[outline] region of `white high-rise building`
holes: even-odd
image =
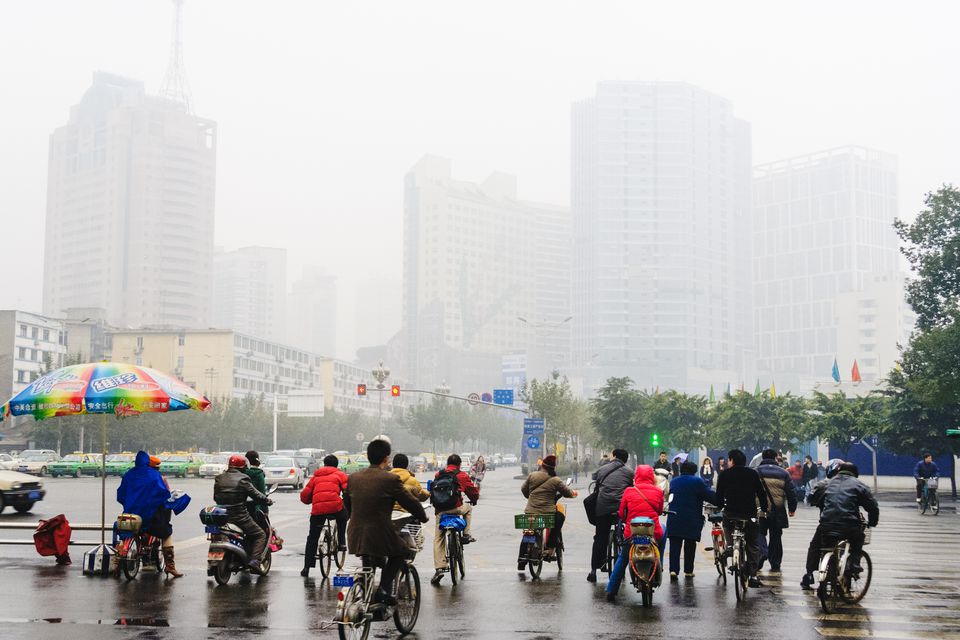
[[[79,103],[71,108],[69,123],[56,129],[50,137],[44,263],[43,310],[49,316],[70,308],[95,307],[105,309],[107,323],[117,327],[155,325],[207,327],[210,321],[216,155],[216,123],[190,114],[176,101],[146,95],[142,82],[98,72]]]
[[[303,268],[302,277],[293,283],[288,297],[287,312],[288,342],[326,357],[332,357],[336,354],[337,340],[337,295],[336,278],[318,267],[308,265]]]
[[[287,258],[285,249],[256,246],[250,246],[231,251],[217,250],[214,256],[213,326],[262,337],[274,341],[283,341],[286,329],[287,285]]]
[[[446,381],[455,391],[491,389],[501,383],[502,356],[518,352],[529,353],[531,376],[544,375],[551,369],[568,363],[570,228],[569,210],[557,206],[523,201],[518,198],[516,177],[496,172],[480,183],[452,179],[450,160],[426,155],[407,173],[405,190],[403,317],[404,375],[417,384],[431,387]]]
[[[367,279],[358,283],[356,291],[355,306],[355,343],[358,348],[385,345],[401,328],[402,290],[401,281],[386,278]]]
[[[839,148],[754,167],[753,185],[755,306],[759,373],[775,380],[777,388],[805,392],[816,382],[828,380],[836,357],[844,380],[849,379],[853,360],[857,359],[864,380],[881,378],[894,364],[897,341],[908,335],[913,318],[903,299],[903,276],[900,270],[896,237],[892,225],[897,213],[897,164],[895,155],[855,146]]]
[[[574,104],[572,114],[572,205],[574,221],[574,301],[573,305],[574,365],[582,372],[585,393],[590,394],[610,376],[629,376],[640,388],[658,387],[705,393],[711,384],[735,383],[750,375],[753,368],[750,260],[750,181],[751,149],[749,125],[735,116],[730,101],[684,82],[599,82],[595,96]]]

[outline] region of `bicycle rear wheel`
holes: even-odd
[[[331,534],[328,527],[324,527],[321,533],[320,540],[318,544],[317,557],[322,576],[324,578],[329,578],[331,571],[331,565],[333,550],[332,545]]]
[[[141,562],[139,542],[137,537],[131,537],[125,542],[120,563],[123,574],[129,580],[133,580],[139,572],[141,566]]]
[[[465,578],[465,561],[464,550],[462,542],[462,536],[458,535],[456,536],[457,558],[457,565],[461,579]]]
[[[539,578],[541,574],[543,563],[543,551],[544,547],[543,538],[543,530],[535,531],[535,541],[528,545],[528,560],[527,564],[532,578]]]
[[[843,588],[840,594],[844,601],[850,604],[855,604],[859,602],[864,598],[868,591],[872,580],[872,561],[870,557],[865,551],[861,553],[860,572],[853,572],[850,567],[851,563],[849,554],[845,556],[844,563],[842,570],[843,580],[842,579]]]
[[[745,598],[747,589],[746,562],[746,556],[742,540],[737,547],[735,556],[734,572],[735,592],[737,601],[741,601]]]
[[[940,506],[939,497],[937,493],[933,492],[930,497],[930,506],[931,510],[934,515],[938,515],[940,510]]]
[[[331,540],[331,547],[333,554],[333,558],[338,570],[342,570],[344,566],[347,552],[345,541],[340,539],[337,528],[332,526],[331,531],[332,535]],[[342,544],[344,548],[341,551],[340,547]]]
[[[447,561],[452,584],[456,585],[458,581],[458,566],[459,568],[457,553],[457,537],[456,532],[449,529],[446,533],[446,549]]]
[[[606,561],[602,569],[605,572],[610,573],[616,561],[617,551],[616,529],[612,528],[608,534]]]
[[[395,593],[398,603],[394,613],[394,620],[397,630],[403,635],[411,633],[417,621],[420,607],[420,584],[418,572],[414,566],[406,563],[398,576]]]
[[[338,620],[338,632],[340,640],[366,640],[370,634],[371,620],[358,616],[363,609],[364,591],[361,581],[357,581],[349,590],[345,596],[342,610],[345,618],[355,614],[364,621],[355,625],[353,620]]]

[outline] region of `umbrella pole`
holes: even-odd
[[[101,483],[101,546],[105,544],[105,486],[106,482],[105,465],[105,459],[107,455],[107,443],[106,439],[107,425],[107,418],[106,414],[101,414],[101,430],[102,452]]]

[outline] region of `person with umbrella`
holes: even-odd
[[[176,569],[174,556],[173,537],[173,529],[171,523],[171,493],[166,481],[159,472],[160,458],[148,455],[145,451],[139,451],[136,456],[134,467],[125,473],[117,490],[117,500],[123,507],[125,513],[138,515],[142,519],[141,530],[161,539],[161,547],[164,558],[164,573],[176,579],[184,575]]]

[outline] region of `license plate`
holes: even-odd
[[[216,533],[220,533],[220,528],[216,526],[212,526],[208,525],[204,527],[205,533],[212,534]]]
[[[526,544],[532,544],[536,542],[536,536],[530,535],[526,535],[522,537],[522,542]]]
[[[208,561],[221,561],[225,555],[223,551],[209,551],[208,554]]]
[[[354,577],[351,575],[336,575],[333,579],[333,587],[352,587],[354,584]]]
[[[28,499],[31,500],[38,500],[42,497],[41,496],[39,491],[30,491],[28,495]]]
[[[650,537],[646,536],[634,536],[633,540],[633,544],[640,545],[650,545],[651,541]]]

